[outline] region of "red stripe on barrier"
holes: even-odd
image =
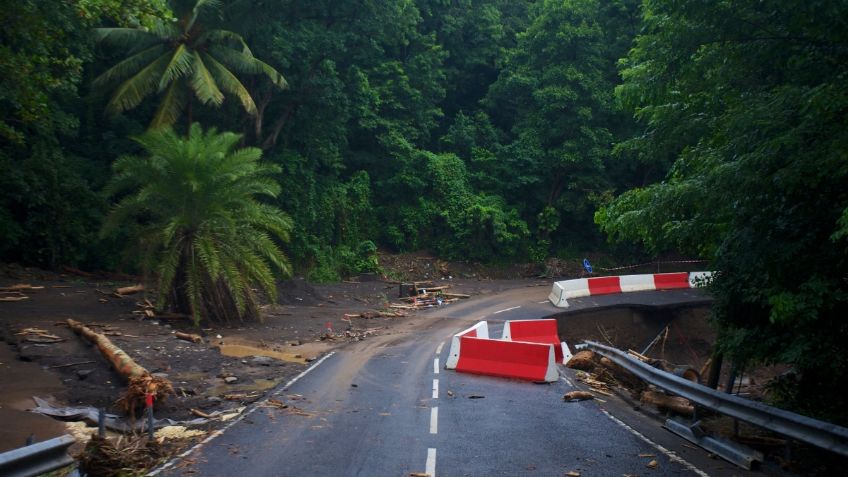
[[[555,357],[557,363],[561,363],[563,359],[563,353],[558,333],[557,321],[553,319],[544,319],[542,320],[533,320],[509,321],[510,340],[554,345]]]
[[[535,381],[546,381],[550,366],[554,366],[551,358],[550,345],[531,343],[493,340],[461,336],[461,351],[456,370],[462,372]]]
[[[670,289],[690,288],[689,279],[689,272],[680,272],[678,273],[670,273],[654,274],[655,287],[657,290]]]
[[[477,330],[475,329],[473,329],[464,334],[461,336],[468,337],[477,337]]]
[[[621,293],[620,281],[618,276],[611,277],[604,277],[588,278],[588,284],[590,295],[597,295]]]

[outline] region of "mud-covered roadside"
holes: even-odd
[[[313,361],[334,348],[381,334],[394,333],[398,325],[409,325],[416,311],[400,310],[402,316],[365,318],[351,315],[370,316],[398,299],[400,285],[383,277],[364,276],[357,280],[327,285],[313,285],[299,278],[279,283],[277,303],[263,305],[263,323],[241,323],[230,326],[205,323],[198,329],[187,321],[148,319],[135,312],[145,295],[137,294],[119,298],[110,292],[131,282],[86,279],[73,275],[7,268],[0,280],[0,288],[22,283],[33,285],[25,300],[0,303],[0,415],[7,424],[0,429],[0,451],[18,447],[29,437],[39,441],[68,432],[65,423],[27,411],[36,405],[33,397],[43,398],[57,408],[76,407],[106,408],[107,412],[123,414],[116,402],[126,390],[124,382],[94,346],[72,332],[65,322],[70,317],[105,335],[151,373],[171,380],[176,394],[155,405],[155,418],[187,421],[207,415],[214,416],[199,428],[208,431],[225,425],[220,416],[231,416],[302,372]],[[449,275],[436,278],[440,285],[450,285],[450,291],[474,296],[527,285],[528,280],[488,280],[471,271],[468,279]],[[202,335],[202,342],[196,343],[176,338],[178,330]],[[96,428],[75,423],[71,429],[83,439]],[[412,258],[410,263],[417,266],[425,262]]]

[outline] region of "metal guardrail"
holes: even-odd
[[[0,475],[7,477],[34,477],[69,465],[75,461],[68,455],[67,450],[76,441],[69,434],[58,437],[9,451],[0,454]]]
[[[641,361],[631,358],[623,351],[587,340],[586,348],[610,359],[618,365],[651,384],[673,393],[714,411],[758,426],[798,440],[848,457],[848,428],[825,422],[718,391],[655,368]]]

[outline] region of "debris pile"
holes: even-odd
[[[27,300],[30,297],[25,293],[44,289],[44,286],[35,286],[28,284],[15,284],[15,285],[0,288],[0,302],[14,302]]]
[[[609,396],[612,392],[614,387],[620,385],[628,389],[633,397],[643,403],[651,404],[661,410],[691,417],[694,413],[694,407],[688,399],[671,395],[644,382],[636,376],[622,368],[606,357],[602,357],[591,351],[584,350],[575,354],[565,366],[577,370],[576,379],[590,387],[592,392]],[[637,359],[665,371],[674,373],[682,377],[695,381],[699,379],[698,372],[686,367],[674,366],[663,360],[656,360],[648,358],[631,350],[627,352],[633,359]],[[562,398],[567,401],[578,400],[573,396],[569,397],[569,393]]]
[[[79,466],[85,475],[93,477],[116,477],[139,474],[154,465],[166,455],[161,444],[155,440],[149,440],[145,437],[139,438],[120,438],[113,442],[107,439],[94,435],[88,443],[79,458]]]
[[[431,281],[418,281],[409,283],[399,283],[400,299],[405,303],[393,303],[388,306],[394,309],[415,310],[440,306],[458,301],[460,299],[471,298],[466,294],[452,293],[446,292],[452,285],[443,285],[437,286]]]

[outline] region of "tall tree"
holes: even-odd
[[[71,0],[59,2],[47,0],[22,0],[4,3],[0,11],[0,114],[0,196],[0,260],[16,261],[50,267],[83,261],[95,241],[90,232],[96,228],[104,202],[92,189],[89,176],[84,173],[89,165],[86,155],[74,156],[64,145],[77,142],[78,113],[80,100],[78,88],[83,79],[84,65],[92,56],[91,28],[106,20],[119,25],[153,24],[154,18],[170,16],[163,0]]]
[[[848,27],[848,5],[840,1],[767,0],[759,2],[667,2],[645,1],[645,28],[624,65],[625,82],[618,94],[634,110],[646,129],[626,145],[639,155],[674,163],[665,181],[625,193],[595,216],[600,225],[613,239],[640,240],[655,250],[678,248],[704,255],[720,272],[711,286],[716,299],[714,314],[720,330],[720,347],[741,366],[756,363],[787,363],[795,366],[795,380],[779,397],[799,411],[848,422],[839,389],[848,375],[848,281],[848,162],[845,151],[848,144]]]
[[[146,157],[124,156],[114,163],[115,175],[108,190],[114,194],[124,194],[105,222],[102,234],[109,235],[131,223],[138,223],[141,230],[139,242],[148,269],[155,271],[158,279],[159,305],[193,316],[196,324],[203,318],[228,322],[259,317],[254,286],[258,285],[272,300],[276,295],[275,279],[270,264],[288,274],[289,262],[274,240],[287,240],[292,226],[290,219],[276,208],[259,202],[256,197],[277,197],[281,187],[271,178],[280,168],[260,161],[261,151],[256,148],[234,149],[242,136],[232,133],[219,133],[213,129],[204,132],[195,122],[186,137],[180,137],[171,130],[151,131],[136,139],[146,152]]]
[[[128,56],[101,74],[94,82],[95,87],[120,82],[107,105],[107,113],[116,114],[135,108],[150,94],[162,94],[159,105],[150,125],[153,129],[172,126],[187,107],[188,124],[192,123],[192,98],[196,97],[201,104],[219,106],[223,103],[226,93],[235,96],[249,116],[257,116],[257,107],[249,91],[234,73],[263,74],[278,88],[287,88],[286,80],[277,70],[255,57],[241,36],[229,30],[205,28],[199,20],[202,13],[221,4],[216,0],[197,0],[192,7],[176,12],[179,16],[177,23],[160,21],[149,28],[101,28],[96,31],[102,42],[126,49]]]
[[[613,91],[619,81],[614,69],[618,58],[626,52],[636,28],[618,17],[634,16],[638,10],[637,1],[591,0],[545,0],[532,7],[532,23],[518,38],[518,44],[509,54],[499,78],[491,87],[485,100],[493,123],[511,136],[505,147],[480,156],[482,166],[493,166],[503,187],[502,194],[521,197],[523,214],[534,218],[536,233],[542,241],[556,236],[560,246],[588,246],[594,241],[591,218],[594,204],[603,193],[613,186],[606,173],[614,139],[622,134],[623,116],[614,103]]]

